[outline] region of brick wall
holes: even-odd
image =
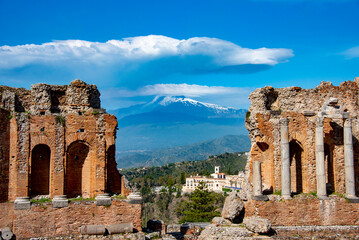
[[[10,136],[9,112],[5,110],[1,109],[0,110],[0,142],[2,143],[0,146],[0,180],[1,178],[0,185],[0,202],[2,201],[6,201],[8,197],[9,177],[9,150],[10,144],[9,140]]]
[[[321,200],[314,198],[310,198],[306,199],[296,199],[280,201],[276,200],[266,201],[267,202],[250,200],[245,205],[245,217],[255,215],[269,219],[274,226],[278,226],[282,225],[287,226],[333,225],[359,225],[359,203],[348,203],[344,198],[335,198],[328,200]]]
[[[30,210],[13,210],[13,203],[0,203],[0,229],[7,226],[10,227],[18,239],[36,237],[80,236],[80,227],[83,225],[106,225],[130,222],[132,222],[135,228],[140,231],[141,229],[141,211],[142,209],[141,204],[129,204],[128,202],[117,200],[113,200],[111,206],[97,206],[93,203],[79,202],[70,203],[69,207],[58,209],[52,208],[52,204],[50,203],[42,205],[32,205]]]

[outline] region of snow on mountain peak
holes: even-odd
[[[216,111],[222,112],[226,112],[236,110],[236,109],[229,107],[225,107],[214,104],[209,103],[205,103],[185,97],[186,96],[156,96],[153,101],[148,104],[158,104],[163,106],[167,106],[174,103],[182,103],[183,105],[200,107],[204,107],[209,108]]]

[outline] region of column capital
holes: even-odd
[[[316,127],[323,127],[324,125],[324,118],[322,117],[318,117],[316,118],[315,119]]]
[[[350,118],[346,119],[344,119],[344,127],[350,127],[351,129],[352,125],[352,119]]]
[[[280,120],[279,121],[281,126],[288,126],[289,120],[288,118],[280,118]]]

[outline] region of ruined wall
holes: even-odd
[[[27,210],[13,210],[13,203],[0,203],[0,228],[6,227],[10,227],[18,239],[37,237],[45,237],[80,236],[80,227],[83,225],[106,225],[132,222],[135,228],[139,231],[141,230],[141,204],[131,204],[125,201],[113,200],[111,206],[97,206],[93,203],[83,202],[78,202],[70,203],[69,207],[57,209],[52,207],[51,203],[40,205],[32,205],[31,209]]]
[[[262,162],[262,178],[264,192],[274,192],[281,189],[281,167],[280,118],[288,118],[291,167],[291,187],[293,192],[303,192],[308,193],[316,191],[315,141],[315,120],[322,109],[324,103],[333,97],[338,99],[338,103],[342,108],[342,112],[348,112],[352,122],[354,150],[356,190],[359,194],[359,101],[359,77],[352,81],[343,82],[338,86],[334,86],[329,82],[323,82],[314,89],[302,89],[298,87],[277,88],[267,87],[255,90],[249,97],[251,104],[246,120],[246,124],[252,144],[250,155],[246,168],[250,181],[252,181],[251,171],[253,160]],[[330,192],[345,193],[343,130],[344,120],[339,118],[325,118],[324,127],[324,136],[326,165],[327,185]]]
[[[309,197],[305,199],[301,198],[281,201],[280,200],[262,201],[249,200],[245,205],[245,217],[254,216],[259,216],[263,218],[269,219],[273,226],[320,226],[327,225],[325,226],[334,225],[359,225],[359,210],[356,203],[347,203],[344,198],[332,198],[329,200],[320,200],[316,198],[311,198]]]
[[[10,136],[9,112],[5,110],[1,109],[0,110],[0,142],[3,144],[0,144],[0,180],[1,178],[0,185],[0,202],[2,201],[6,201],[8,197],[9,181],[9,158]]]
[[[0,138],[1,142],[0,155],[0,172],[4,177],[0,188],[6,188],[5,184],[9,183],[8,190],[2,192],[4,196],[6,191],[9,197],[1,197],[1,201],[13,200],[17,197],[24,196],[48,195],[52,198],[57,195],[67,195],[72,198],[81,195],[86,198],[108,191],[115,193],[124,192],[121,181],[122,177],[117,171],[114,157],[117,121],[115,116],[107,114],[105,110],[100,108],[100,94],[95,85],[91,85],[79,80],[75,80],[68,85],[58,85],[38,84],[32,85],[31,90],[22,89],[0,86],[0,107],[4,108],[0,113]]]

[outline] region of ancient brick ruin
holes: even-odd
[[[95,85],[90,85],[80,80],[76,80],[67,85],[58,85],[38,84],[32,85],[30,90],[0,86],[0,171],[0,201],[14,200],[18,197],[32,197],[38,195],[48,195],[52,198],[57,195],[65,195],[72,197],[83,196],[84,198],[93,197],[105,193],[124,193],[125,189],[123,185],[122,177],[116,169],[115,154],[115,144],[117,121],[115,116],[106,113],[104,109],[100,109],[100,94]]]
[[[290,198],[292,193],[307,193],[316,192],[319,198],[324,199],[332,192],[343,194],[348,198],[356,202],[359,191],[359,77],[352,81],[346,81],[335,87],[329,82],[323,82],[314,89],[303,89],[299,87],[290,87],[276,89],[272,87],[265,87],[252,92],[249,97],[251,104],[246,120],[246,124],[252,144],[246,171],[250,173],[249,180],[256,179],[253,183],[254,191],[261,192],[263,187],[263,191],[269,193],[281,191],[281,195],[286,198]],[[261,177],[258,181],[258,176],[253,176],[258,170]],[[257,185],[260,180],[262,184]]]

